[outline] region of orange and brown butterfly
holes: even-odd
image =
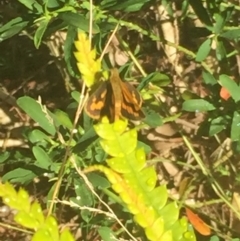
[[[123,82],[119,76],[118,70],[115,68],[111,70],[109,81],[102,81],[95,91],[89,97],[85,106],[85,110],[88,115],[92,118],[98,120],[105,116],[107,116],[110,122],[111,123],[121,118],[126,118],[132,120],[140,120],[145,117],[141,109],[142,103],[142,99],[139,93],[131,84],[127,82]]]

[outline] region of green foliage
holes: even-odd
[[[235,1],[221,1],[183,0],[173,6],[175,1],[126,0],[122,1],[114,0],[94,1],[95,6],[90,6],[89,1],[59,0],[38,1],[34,0],[19,0],[8,3],[13,13],[4,17],[5,11],[1,11],[0,43],[12,40],[14,36],[27,36],[38,50],[56,33],[61,32],[67,33],[63,48],[66,67],[71,77],[80,77],[90,87],[104,75],[103,69],[110,68],[109,59],[103,58],[101,63],[99,57],[112,31],[118,26],[118,40],[121,44],[116,48],[122,48],[129,54],[134,52],[134,57],[121,67],[121,73],[128,79],[130,70],[137,67],[141,75],[138,87],[144,99],[144,111],[146,115],[144,126],[155,128],[167,122],[173,122],[183,114],[193,115],[199,113],[204,113],[205,117],[198,130],[197,136],[218,137],[224,136],[230,138],[236,151],[240,151],[240,109],[239,104],[240,96],[239,77],[236,68],[236,60],[239,54],[239,45],[240,32],[238,19],[239,7]],[[73,114],[84,97],[77,91],[73,91],[71,102],[66,110],[49,111],[41,102],[26,96],[18,98],[17,104],[39,127],[25,128],[23,134],[25,143],[29,145],[30,154],[23,150],[5,150],[0,155],[0,164],[8,167],[1,180],[24,185],[28,184],[36,177],[40,177],[47,173],[50,178],[57,178],[62,165],[66,161],[63,184],[66,193],[76,187],[70,195],[69,199],[80,206],[93,207],[98,202],[83,179],[76,174],[69,161],[74,160],[78,166],[102,170],[109,179],[95,173],[87,176],[91,183],[97,190],[108,194],[106,200],[115,203],[122,203],[109,189],[111,185],[124,202],[129,212],[133,214],[135,220],[145,231],[146,236],[151,240],[159,239],[156,235],[160,233],[162,240],[180,239],[193,240],[192,232],[186,230],[187,221],[179,218],[179,206],[168,200],[166,186],[156,187],[156,173],[153,167],[146,167],[146,150],[151,151],[153,147],[137,140],[137,132],[135,128],[127,129],[127,122],[119,122],[112,125],[104,122],[94,126],[92,122],[84,113],[77,126],[73,120]],[[27,194],[22,190],[10,193],[21,200],[21,204],[11,199],[12,208],[18,208],[19,211],[15,218],[17,222],[27,228],[38,230],[33,240],[72,240],[66,232],[59,234],[55,220],[51,217],[46,218],[37,213],[39,206],[29,203]],[[156,44],[163,43],[176,49],[184,56],[180,61],[181,68],[186,69],[190,61],[197,63],[196,72],[190,74],[190,81],[185,79],[186,72],[176,73],[168,70],[174,67],[166,67],[164,60],[159,67],[157,61],[152,72],[144,73],[144,67],[139,66],[138,60],[156,50],[150,47]],[[153,8],[164,6],[167,15],[176,22],[177,32],[191,43],[172,43],[157,34],[160,22],[153,26]],[[110,228],[113,223],[106,218],[99,221],[90,211],[82,210],[79,215],[83,222],[79,225],[86,230],[99,226],[98,232],[102,239],[111,240],[112,236],[121,236],[121,231],[115,232]],[[187,84],[197,79],[200,72],[207,93],[203,96],[198,92],[185,91],[182,95],[177,93],[177,87],[171,79],[180,78]],[[178,112],[170,115],[171,102],[160,101],[160,94],[172,98]],[[17,67],[1,54],[0,62],[1,71],[10,66]],[[50,182],[46,203],[51,199],[57,184]],[[218,92],[223,87],[231,94],[228,100],[222,99]],[[200,21],[199,27],[191,26],[194,18]],[[215,67],[209,64],[209,58],[215,59]],[[126,32],[134,34],[134,40],[125,35]],[[106,159],[110,169],[103,168]],[[227,169],[223,168],[222,173],[232,173]],[[157,57],[164,55],[161,51],[156,53]],[[210,240],[218,240],[218,236],[213,236]],[[123,40],[131,40],[125,46]],[[185,23],[190,23],[185,32]],[[87,39],[90,32],[91,44]],[[135,232],[137,227],[131,224]],[[46,238],[46,230],[50,233]],[[144,151],[139,145],[145,146]],[[54,61],[59,62],[58,56]],[[92,8],[93,15],[89,14]],[[41,222],[42,228],[38,227]]]
[[[182,109],[188,111],[202,111],[200,112],[206,111],[210,111],[215,110],[215,107],[210,103],[206,100],[202,99],[193,99],[189,100],[186,100],[183,104]]]
[[[102,139],[100,142],[103,148],[111,157],[107,161],[110,169],[103,166],[91,166],[84,171],[100,170],[105,173],[112,184],[112,188],[118,193],[127,206],[129,210],[133,215],[136,222],[145,229],[145,232],[148,239],[153,241],[170,240],[195,240],[195,237],[192,231],[187,230],[186,220],[178,220],[179,213],[179,209],[175,202],[167,202],[168,194],[165,186],[156,187],[157,175],[154,166],[146,167],[146,163],[145,154],[143,149],[137,149],[137,134],[136,129],[127,130],[127,121],[122,121],[120,120],[110,125],[107,120],[103,120],[103,122],[94,126],[97,133]]]
[[[234,101],[234,102],[238,102],[240,99],[239,94],[240,88],[238,84],[228,76],[226,75],[220,75],[219,77],[219,81],[221,85],[227,89]]]
[[[36,102],[35,100],[29,97],[26,96],[24,97],[19,98],[17,102],[20,107],[36,122],[46,131],[50,134],[53,135],[57,132],[56,131],[54,124],[53,126],[53,120],[51,119],[49,111],[42,110],[41,104]]]
[[[11,184],[7,183],[0,185],[0,197],[2,197],[4,203],[16,211],[14,218],[15,222],[28,229],[33,230],[33,234],[32,241],[40,241],[44,240],[49,241],[74,241],[74,239],[70,232],[66,228],[61,232],[59,232],[58,226],[56,221],[54,217],[50,216],[45,218],[43,212],[39,203],[35,201],[32,204],[30,198],[27,192],[21,188],[17,192]]]
[[[239,11],[234,4],[226,5],[220,3],[220,1],[213,1],[205,6],[202,1],[189,1],[189,4],[193,7],[195,15],[203,22],[203,28],[207,29],[209,33],[207,37],[199,47],[196,55],[195,60],[202,63],[210,56],[214,55],[218,62],[219,60],[220,67],[223,71],[228,70],[226,74],[217,73],[213,73],[205,68],[202,73],[204,82],[208,85],[214,86],[214,88],[210,88],[209,96],[203,99],[195,97],[193,99],[184,101],[182,107],[183,110],[193,112],[208,112],[208,120],[204,123],[202,125],[198,134],[202,134],[202,130],[210,136],[214,135],[230,128],[230,137],[239,147],[239,141],[240,131],[238,127],[239,119],[238,120],[239,106],[239,90],[240,92],[238,81],[235,81],[229,74],[232,59],[232,56],[236,54],[233,49],[229,48],[228,44],[233,41],[234,42],[239,40],[239,26],[233,26],[231,21],[235,20],[235,14]],[[219,84],[228,91],[232,99],[228,101],[227,106],[223,103],[219,103],[219,96],[214,89],[216,90]]]

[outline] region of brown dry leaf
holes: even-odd
[[[237,210],[240,212],[240,194],[238,192],[234,192],[233,195],[232,200],[232,204],[235,208]]]
[[[167,137],[170,137],[176,134],[177,132],[176,128],[173,127],[175,126],[170,123],[167,123],[163,125],[158,127],[155,129],[156,133],[163,135]]]
[[[110,54],[109,55],[109,58],[112,66],[116,66],[116,64],[120,66],[122,66],[126,64],[128,62],[129,58],[127,54],[119,48],[119,42],[116,36],[113,36],[112,42],[111,42],[107,48],[106,53]]]
[[[232,200],[232,204],[239,213],[240,211],[240,194],[238,192],[234,192],[233,195]],[[240,220],[236,218],[234,218],[232,225],[233,229],[237,231],[239,234],[240,226]]]
[[[176,176],[179,172],[179,168],[175,165],[174,164],[173,162],[163,162],[163,165],[166,170],[171,177],[172,177]]]
[[[164,5],[160,4],[157,9],[157,13],[159,20],[161,31],[163,33],[164,39],[168,41],[177,45],[179,44],[179,26],[178,28],[177,23],[176,19],[178,19],[176,17],[174,21],[172,21],[170,16],[169,16],[167,11]],[[179,62],[179,55],[176,48],[168,45],[169,44],[164,44],[164,49],[169,61],[174,67],[176,72],[181,76],[182,72],[183,72],[183,68]],[[172,3],[172,8],[174,9],[175,8],[174,3]]]

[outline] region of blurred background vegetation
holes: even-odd
[[[129,81],[141,92],[143,99],[143,110],[146,115],[143,127],[139,131],[139,145],[145,148],[149,165],[155,165],[159,185],[166,184],[170,199],[177,200],[181,208],[180,216],[186,215],[184,206],[191,208],[201,219],[187,217],[196,230],[196,240],[240,240],[239,156],[240,146],[240,88],[239,84],[240,62],[239,54],[240,22],[239,16],[240,6],[238,1],[200,0],[105,0],[101,1],[59,0],[0,0],[0,150],[1,178],[3,182],[9,181],[17,187],[24,187],[32,198],[38,200],[46,212],[56,186],[56,179],[62,163],[68,156],[67,149],[76,156],[78,165],[82,168],[95,164],[105,164],[106,156],[93,129],[93,122],[83,112],[79,117],[77,134],[70,145],[68,142],[78,104],[76,100],[83,85],[74,55],[74,44],[79,30],[91,35],[92,47],[99,57],[104,52],[102,63],[103,69],[118,68],[124,81]],[[89,210],[80,210],[58,203],[53,212],[60,225],[69,227],[76,240],[114,240],[109,238],[112,233],[120,240],[131,240],[127,234],[115,220],[108,218],[105,214],[89,209],[106,210],[89,189],[85,182],[67,165],[58,197],[61,200],[75,200],[81,207],[88,206]],[[108,180],[100,174],[93,173],[88,177],[101,199],[109,205],[122,223],[137,240],[147,240],[144,233],[134,222],[131,214],[122,205],[121,201],[110,188]],[[17,99],[24,96],[29,96],[45,106],[56,115],[60,124],[55,135],[43,124],[36,124],[37,111],[30,100],[29,106],[35,113],[25,113],[19,107]],[[1,202],[0,219],[1,217],[0,236],[2,240],[29,240],[28,234],[20,230],[13,230],[13,213]],[[207,226],[211,227],[211,233],[202,231]],[[81,201],[77,200],[76,196],[81,196]],[[8,228],[1,224],[10,224]]]

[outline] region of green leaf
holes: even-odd
[[[168,85],[171,81],[169,77],[165,74],[163,74],[159,72],[154,72],[150,74],[143,78],[139,85],[137,89],[140,91],[141,90],[150,83],[154,83],[155,84],[159,87],[163,87]]]
[[[226,128],[226,118],[222,116],[220,116],[216,118],[211,121],[209,132],[209,135],[212,136],[220,132],[224,129]]]
[[[99,235],[100,235],[102,240],[105,241],[116,241],[117,239],[114,233],[109,227],[99,227],[98,230]]]
[[[189,8],[189,4],[188,0],[183,0],[181,4],[181,20],[184,19],[188,16]]]
[[[50,112],[48,111],[47,110],[47,114],[43,112],[42,108],[39,103],[38,103],[33,99],[29,97],[25,96],[24,97],[20,97],[17,101],[17,103],[19,106],[21,108],[36,122],[46,131],[50,134],[55,136],[56,130],[53,124],[53,121],[50,116]]]
[[[53,241],[53,240],[50,235],[45,229],[41,228],[42,229],[38,229],[33,236],[31,240],[32,241],[44,241],[42,240],[47,241]]]
[[[132,152],[128,155],[122,156],[123,157],[116,156],[118,157],[108,159],[107,162],[110,167],[115,171],[119,173],[129,173],[134,172],[131,169],[131,168],[135,170],[134,171],[139,172],[141,170],[142,170],[145,165],[146,160],[145,158],[145,154],[143,149],[139,149],[135,151],[137,152]]]
[[[39,226],[39,223],[31,213],[28,213],[24,211],[20,210],[15,216],[14,219],[17,223],[27,228],[34,229],[36,230]]]
[[[81,96],[81,94],[77,91],[72,91],[71,94],[71,96],[78,104]]]
[[[164,227],[164,222],[162,218],[158,218],[154,223],[154,224],[150,225],[152,226],[145,229],[147,230],[145,232],[148,239],[149,240],[160,240],[169,241],[165,238],[167,237],[163,237]],[[158,233],[158,237],[156,237],[156,233]],[[172,241],[172,239],[169,240]],[[140,217],[143,218],[145,217]],[[139,220],[139,217],[138,218]]]
[[[236,111],[235,111],[233,116],[231,128],[231,140],[234,141],[238,141],[240,137],[240,114]]]
[[[179,209],[176,203],[175,202],[171,202],[161,209],[161,214],[164,218],[165,224],[165,229],[168,230],[177,220],[179,216]]]
[[[109,125],[109,123],[105,123],[103,122],[98,124],[94,126],[94,128],[97,134],[102,138],[108,140],[114,140],[116,139],[116,135],[121,134],[126,130],[128,123],[128,121],[126,120],[119,120],[113,123],[114,124]]]
[[[213,75],[205,70],[202,71],[202,76],[205,84],[208,84],[213,85],[217,84],[217,81]]]
[[[88,210],[81,210],[81,216],[83,220],[87,223],[89,223],[92,217],[92,213]]]
[[[18,2],[22,3],[26,7],[31,10],[38,13],[43,13],[43,6],[39,4],[36,0],[18,0]]]
[[[143,149],[145,154],[150,154],[152,150],[151,146],[150,146],[147,144],[143,142],[139,141],[137,143],[137,151],[139,149]]]
[[[154,219],[155,221],[156,214],[154,210],[153,210],[151,206],[150,207],[146,207],[144,211],[144,213],[138,212],[140,213],[138,213],[134,216],[134,220],[141,226],[145,228],[149,226],[148,225],[149,223],[153,223]],[[164,223],[161,224],[163,225],[159,225],[159,228],[158,233],[161,234],[163,230],[164,226],[163,228]],[[154,240],[153,238],[152,240]]]
[[[137,133],[135,129],[133,129],[129,131],[124,133],[120,136],[116,136],[116,139],[112,140],[111,142],[108,140],[102,140],[100,141],[101,145],[105,151],[107,153],[113,157],[118,157],[122,155],[122,156],[130,154],[136,148],[137,142],[137,138],[136,140]]]
[[[217,42],[216,53],[216,58],[220,61],[221,61],[225,59],[226,59],[227,52],[226,51],[223,41],[218,40]]]
[[[32,149],[34,155],[37,160],[37,162],[35,162],[35,165],[43,169],[48,170],[50,166],[52,163],[52,162],[49,156],[42,148],[38,146],[34,146]]]
[[[229,30],[221,34],[220,36],[227,39],[232,40],[236,39],[236,40],[240,38],[240,29],[238,28],[239,29],[235,29]]]
[[[57,222],[55,218],[51,216],[48,216],[45,221],[45,225],[46,229],[50,235],[53,241],[54,240],[59,240],[59,235],[58,226]]]
[[[21,187],[17,194],[18,197],[17,200],[19,204],[19,210],[20,210],[24,211],[28,213],[30,210],[30,199],[28,193],[23,189]]]
[[[136,177],[132,175],[133,171],[131,172],[125,173],[124,178],[125,180],[131,187],[134,191],[136,193],[140,193],[143,191],[140,189],[143,189],[147,196],[149,193],[149,192],[153,191],[153,190],[156,185],[157,179],[157,175],[153,166],[151,166],[149,167],[143,168],[139,173],[137,178],[138,178],[141,185],[136,185]],[[132,168],[134,168],[133,166]]]
[[[9,30],[14,26],[22,23],[23,21],[24,20],[20,17],[16,17],[18,18],[15,18],[5,24],[0,27],[0,33],[1,33],[5,32]]]
[[[181,95],[181,98],[186,101],[186,100],[197,99],[199,96],[196,94],[186,89],[186,91],[185,89]]]
[[[42,209],[40,204],[36,202],[34,202],[31,207],[30,214],[31,212],[31,216],[32,214],[38,222],[40,226],[41,225],[44,223],[45,217],[44,217]]]
[[[87,149],[88,147],[93,145],[94,143],[98,138],[95,131],[93,127],[90,127],[92,128],[86,131],[88,132],[85,132],[83,136],[79,139],[77,144],[75,145],[74,150],[75,153],[80,152],[84,149]]]
[[[226,17],[225,15],[224,17],[224,12],[218,12],[220,13],[215,13],[214,16],[215,22],[216,22],[214,26],[214,32],[217,34],[219,34],[222,30],[225,25]]]
[[[200,111],[200,112],[205,111],[211,111],[217,109],[214,106],[214,105],[203,99],[190,99],[192,100],[188,100],[184,101],[182,108],[182,110],[193,112]]]
[[[144,4],[145,4],[151,0],[125,0],[118,4],[116,4],[109,9],[114,10],[120,10],[126,12],[135,12],[140,10]]]
[[[75,177],[74,182],[74,189],[77,196],[78,202],[79,205],[84,206],[92,206],[93,204],[93,197],[92,193],[89,188],[88,188],[83,180],[77,179]],[[81,199],[78,199],[79,198]]]
[[[232,14],[235,10],[234,11],[234,6],[231,6],[227,8],[223,11],[220,11],[215,13],[214,16],[215,21],[214,30],[213,30],[215,34],[220,34],[223,30],[226,25],[226,23],[229,21],[233,21],[231,20]]]
[[[64,58],[66,63],[67,69],[71,75],[71,76],[76,77],[77,77],[77,74],[75,73],[79,73],[79,72],[76,66],[76,62],[75,58],[73,54],[74,49],[73,48],[75,39],[76,41],[77,32],[77,28],[72,26],[68,26],[67,32],[67,36],[65,41],[64,42]],[[78,102],[79,100],[80,99],[75,100]],[[75,92],[77,92],[76,90]],[[72,96],[72,93],[71,94]]]
[[[34,44],[37,49],[38,49],[40,45],[44,34],[46,30],[49,23],[50,19],[46,19],[42,20],[40,23],[39,21],[39,25],[35,33],[34,38]]]
[[[8,159],[10,156],[10,152],[4,151],[6,152],[1,153],[0,156],[0,164],[4,163],[7,159],[8,161]]]
[[[111,8],[109,7],[113,6],[117,4],[117,0],[102,0],[100,3],[100,5],[104,8]]]
[[[80,211],[81,217],[86,223],[89,223],[92,217],[92,214],[89,210],[85,209]],[[78,198],[70,198],[70,201],[80,206],[82,206],[81,201],[81,197],[76,197]]]
[[[93,173],[89,173],[87,176],[88,179],[93,186],[94,187],[100,188],[102,189],[109,188],[111,186],[109,182],[106,178],[99,175],[100,174]]]
[[[220,75],[219,80],[220,84],[225,88],[227,89],[227,90],[230,94],[234,101],[236,102],[240,100],[240,94],[239,96],[240,90],[240,86],[233,80],[227,75]]]
[[[18,194],[16,193],[17,194],[13,193],[12,195],[10,194],[12,193],[8,192],[12,190],[8,190],[9,191],[5,192],[2,199],[4,203],[8,205],[9,207],[18,211],[19,209],[21,210],[20,204],[18,200]],[[7,188],[9,189],[9,187]]]
[[[60,124],[70,130],[74,129],[73,128],[73,124],[67,113],[60,110],[56,110],[54,114],[55,114],[56,118]]]
[[[89,21],[84,15],[77,13],[69,12],[59,13],[58,17],[63,20],[68,24],[72,26],[80,29],[84,31],[85,32],[89,32]],[[94,22],[93,24],[93,34],[99,33],[100,30],[99,29],[98,24],[97,26]]]
[[[96,155],[94,156],[96,161],[96,162],[101,163],[105,161],[107,157],[107,155],[104,150],[103,150],[101,146],[97,146],[99,147],[96,147],[95,152],[96,150]]]
[[[62,4],[61,1],[57,0],[48,0],[47,2],[46,0],[47,6],[47,8],[51,9],[52,8],[53,9],[60,8]]]
[[[52,140],[43,132],[40,130],[36,129],[32,131],[28,134],[28,138],[31,143],[35,143],[40,142],[45,140],[49,142]]]
[[[187,218],[184,215],[183,217],[175,222],[171,228],[171,230],[174,230],[173,235],[173,240],[177,240],[178,239],[182,241],[187,241],[187,238],[186,240],[184,239],[180,239],[181,236],[185,236],[186,238],[185,234],[188,230],[189,225],[188,222]],[[194,238],[193,241],[196,241]],[[189,239],[188,241],[190,241]]]
[[[201,62],[201,61],[205,60],[209,53],[211,49],[212,41],[212,39],[208,39],[204,41],[199,48],[197,53],[196,56],[196,60],[197,62]]]
[[[205,24],[208,28],[212,26],[211,20],[208,13],[204,7],[202,1],[200,0],[189,0],[189,3],[192,7],[195,13],[198,17],[201,22]]]
[[[48,209],[51,205],[51,202],[49,201],[53,200],[53,195],[56,188],[56,183],[57,185],[56,181],[52,186],[50,186],[48,190],[49,190],[47,196],[47,200],[46,205],[47,203],[47,207]]]
[[[2,42],[2,41],[12,37],[20,32],[27,26],[28,22],[29,21],[22,21],[24,20],[20,17],[16,17],[18,18],[13,19],[4,25],[0,27],[0,42]]]
[[[75,241],[74,237],[72,235],[69,230],[65,229],[64,229],[62,233],[61,232],[60,241]]]
[[[151,127],[153,128],[163,125],[163,120],[159,114],[152,110],[149,110],[144,120],[144,124],[145,123]]]
[[[112,185],[112,189],[119,195],[131,213],[134,214],[134,220],[145,229],[146,236],[151,240],[172,240],[172,233],[171,226],[177,221],[179,214],[179,208],[174,201],[166,205],[168,196],[167,190],[165,186],[156,188],[157,174],[153,166],[146,167],[146,156],[143,149],[136,149],[135,143],[137,140],[135,129],[127,129],[124,122],[118,121],[112,124],[107,123],[103,122],[95,126],[96,132],[101,134],[101,138],[104,139],[100,141],[105,151],[112,157],[107,160],[110,168],[98,165],[93,167],[96,170],[100,170],[105,174]],[[193,237],[193,232],[190,232]],[[169,213],[172,215],[169,217]]]
[[[215,235],[211,237],[209,241],[220,241],[220,238],[217,236]],[[231,241],[233,241],[232,239]]]
[[[149,193],[149,198],[151,201],[151,205],[155,208],[160,212],[162,208],[166,205],[168,198],[168,194],[167,189],[165,185],[162,185],[157,187]]]
[[[10,197],[16,200],[17,198],[17,192],[14,188],[13,185],[8,182],[4,184],[3,185],[1,181],[0,186],[0,195],[1,197],[5,197],[9,198]]]
[[[32,171],[27,169],[21,168],[17,168],[11,171],[10,171],[4,175],[3,174],[2,180],[3,182],[10,181],[13,183],[24,184],[25,184],[33,180],[36,176],[36,174]]]

